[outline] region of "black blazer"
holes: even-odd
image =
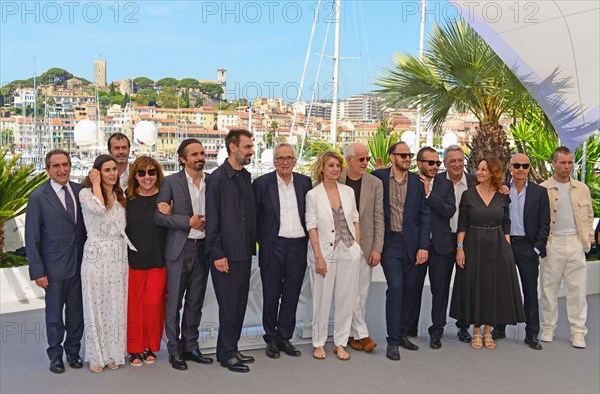
[[[523,218],[525,233],[527,238],[540,252],[541,257],[546,257],[546,245],[550,230],[550,214],[549,199],[547,189],[530,181],[529,180],[526,192],[524,207],[524,220]]]
[[[429,246],[431,228],[430,209],[425,200],[425,194],[424,187],[418,175],[408,172],[406,201],[404,206],[403,227],[403,233],[404,241],[410,260],[415,262],[417,250],[421,249],[428,250]],[[391,168],[374,170],[371,174],[382,180],[384,191],[384,216],[385,222],[384,249],[390,240],[391,230],[390,191],[389,185]]]
[[[75,196],[77,220],[74,224],[51,185],[49,180],[35,190],[30,197],[26,209],[25,235],[26,247],[26,252],[29,264],[29,270],[31,281],[47,276],[50,281],[67,279],[79,274],[83,255],[83,249],[86,238],[86,232],[79,199],[79,192],[84,188],[80,184],[69,182]]]
[[[255,199],[257,227],[257,240],[259,244],[272,243],[277,240],[280,227],[280,203],[278,190],[277,176],[275,170],[258,178],[253,182],[252,187]],[[293,172],[293,181],[300,220],[306,236],[308,235],[305,222],[305,198],[307,193],[312,187],[311,179],[307,176]]]
[[[455,251],[455,247],[451,232],[450,224],[450,220],[456,212],[456,201],[453,182],[447,179],[446,173],[439,173],[434,179],[433,186],[429,195],[426,200],[427,205],[431,208],[431,245],[439,255],[451,253]]]

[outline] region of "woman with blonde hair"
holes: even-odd
[[[326,151],[319,155],[314,171],[314,179],[318,184],[306,194],[306,226],[309,233],[308,263],[313,291],[313,358],[324,359],[326,355],[324,346],[327,338],[331,303],[334,298],[334,352],[340,360],[349,360],[350,356],[345,349],[349,337],[358,281],[359,262],[361,257],[359,219],[353,189],[338,182],[342,172],[343,158],[334,151]]]

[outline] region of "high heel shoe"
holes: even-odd
[[[490,334],[485,334],[484,337],[484,342],[486,349],[494,349],[496,348],[496,344],[492,337],[492,336],[491,332]]]
[[[471,343],[471,347],[474,349],[478,350],[481,349],[483,345],[482,340],[483,336],[479,333],[474,333],[472,337]]]

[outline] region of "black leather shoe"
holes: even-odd
[[[240,361],[236,358],[232,358],[228,360],[220,363],[222,367],[226,367],[229,371],[235,372],[246,373],[250,371],[249,367]]]
[[[442,346],[440,336],[436,335],[431,335],[430,340],[430,348],[433,349],[440,349]]]
[[[246,356],[242,354],[238,351],[236,354],[236,357],[239,362],[246,364],[253,363],[255,360],[255,358],[251,356]]]
[[[269,358],[276,359],[280,358],[280,352],[278,346],[274,343],[276,342],[271,342],[267,344],[265,351],[266,354]]]
[[[471,342],[471,338],[472,339],[470,334],[466,328],[462,328],[458,330],[457,336],[460,342],[469,343]]]
[[[288,355],[293,357],[297,357],[301,356],[301,351],[294,347],[289,341],[290,340],[285,340],[283,341],[278,341],[277,343],[277,347],[282,351]]]
[[[534,336],[527,335],[525,338],[524,343],[529,345],[529,346],[531,349],[540,350],[542,349],[542,346],[536,337]]]
[[[82,368],[83,366],[83,362],[81,358],[78,353],[77,355],[76,353],[74,354],[67,355],[67,361],[70,367],[76,369]]]
[[[400,340],[400,346],[408,350],[415,351],[419,349],[419,347],[411,342],[408,338],[409,337],[401,337]]]
[[[62,356],[57,356],[51,359],[50,358],[50,363],[49,370],[54,373],[59,374],[65,372],[65,369],[64,364],[62,360]]]
[[[400,355],[398,346],[392,345],[387,345],[386,356],[388,359],[393,360],[395,361],[400,360]]]
[[[498,339],[502,339],[506,338],[506,334],[505,330],[497,329],[496,328],[492,330],[492,339],[496,340]]]
[[[175,356],[170,355],[172,356],[169,356],[169,362],[174,369],[179,370],[187,370],[188,368],[186,361],[180,356],[179,355]]]
[[[183,355],[183,359],[186,360],[194,361],[201,364],[209,364],[213,363],[213,359],[208,357],[205,357],[200,351],[196,350],[189,352],[184,352]]]

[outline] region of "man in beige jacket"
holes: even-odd
[[[369,160],[369,149],[361,143],[354,143],[345,148],[345,157],[348,169],[342,173],[341,183],[351,187],[354,191],[357,207],[359,211],[360,239],[360,244],[363,254],[360,265],[356,302],[353,315],[349,344],[355,350],[363,350],[369,353],[378,344],[370,338],[365,318],[366,305],[372,274],[372,268],[380,264],[384,235],[383,188],[382,181],[366,172]]]
[[[593,213],[591,197],[589,189],[585,184],[574,179],[570,175],[574,165],[572,152],[567,147],[559,147],[553,152],[552,163],[554,174],[551,178],[541,184],[548,189],[551,215],[550,232],[547,247],[547,255],[543,260],[541,267],[540,285],[541,289],[541,315],[542,319],[540,340],[544,342],[552,342],[558,320],[557,301],[558,293],[562,280],[565,288],[567,313],[570,325],[571,344],[577,348],[585,348],[587,308],[586,293],[586,265],[585,252],[590,250],[593,239]]]

